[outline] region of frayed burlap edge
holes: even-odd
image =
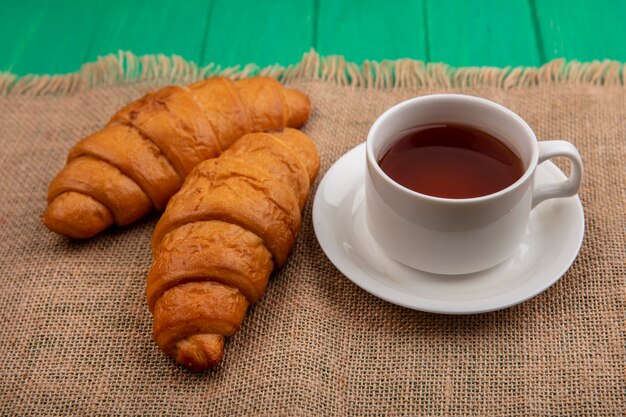
[[[321,56],[313,49],[305,54],[299,63],[289,66],[276,65],[261,67],[253,64],[224,68],[214,64],[202,67],[179,56],[151,55],[140,56],[124,51],[98,58],[97,62],[85,63],[79,71],[64,75],[35,75],[17,76],[8,72],[0,72],[0,95],[68,95],[96,87],[140,81],[154,81],[185,84],[214,75],[221,75],[236,79],[254,75],[267,75],[285,82],[302,79],[323,80],[346,86],[383,89],[405,87],[467,88],[479,86],[494,87],[506,89],[539,86],[549,83],[573,83],[595,85],[626,86],[625,63],[610,60],[586,62],[566,61],[562,59],[553,60],[539,67],[454,67],[441,63],[431,63],[410,59],[371,61],[367,60],[360,64],[347,61],[342,55]]]

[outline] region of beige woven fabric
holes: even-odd
[[[68,150],[75,140],[99,128],[117,108],[155,86],[148,81],[78,89],[70,94],[10,94],[0,97],[0,415],[185,415],[338,416],[403,415],[480,416],[624,415],[626,411],[625,264],[626,196],[626,89],[621,85],[600,85],[584,79],[507,85],[507,79],[489,84],[471,74],[455,88],[446,81],[426,83],[405,73],[399,88],[347,85],[353,76],[349,66],[341,79],[312,79],[296,72],[285,78],[289,84],[309,93],[315,110],[304,130],[316,141],[323,161],[319,179],[342,154],[364,140],[370,125],[383,110],[406,98],[438,91],[464,92],[494,100],[516,111],[530,123],[540,139],[567,138],[579,148],[587,168],[580,194],[585,211],[586,233],[582,249],[571,269],[550,289],[530,301],[505,310],[481,315],[449,316],[424,313],[392,305],[366,293],[338,272],[319,247],[312,228],[310,202],[305,211],[302,232],[286,266],[272,277],[266,294],[249,312],[241,330],[227,341],[225,360],[219,368],[202,374],[192,374],[162,354],[150,338],[152,321],[144,300],[145,278],[151,262],[150,239],[157,215],[125,230],[114,230],[87,242],[72,242],[47,231],[38,218],[44,209],[47,184],[63,164]]]

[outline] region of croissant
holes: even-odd
[[[189,172],[200,162],[217,156],[239,138],[247,133],[283,127],[299,127],[307,121],[311,109],[308,97],[299,91],[285,88],[276,80],[266,77],[254,77],[234,82],[224,77],[213,77],[185,87],[169,86],[136,100],[117,112],[103,129],[81,140],[70,150],[66,164],[50,184],[47,197],[48,206],[42,217],[45,225],[52,231],[74,238],[89,238],[114,224],[123,226],[133,223],[154,209],[162,211],[172,195],[178,191]]]
[[[239,329],[248,307],[263,295],[271,272],[284,264],[293,245],[301,225],[301,214],[310,193],[310,185],[319,170],[320,159],[314,143],[300,130],[286,128],[281,131],[247,134],[240,139],[218,158],[203,161],[190,173],[181,189],[170,201],[153,234],[152,246],[154,262],[147,276],[146,294],[148,306],[154,317],[153,336],[158,346],[178,362],[196,370],[203,370],[219,363],[223,358],[225,336],[231,336]]]

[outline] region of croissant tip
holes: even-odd
[[[212,335],[194,335],[180,341],[176,345],[176,355],[175,360],[179,363],[187,367],[194,372],[201,372],[217,366],[223,358],[224,352],[224,336],[211,334]]]
[[[287,126],[290,127],[298,128],[304,125],[307,121],[311,112],[311,103],[309,97],[301,91],[293,89],[286,89],[285,93],[286,103],[288,109]]]
[[[91,238],[112,225],[114,222],[112,215],[108,209],[100,203],[88,196],[79,193],[69,192],[60,195],[51,202],[41,217],[43,222],[49,230],[68,237],[78,239],[84,239]]]

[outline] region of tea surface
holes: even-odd
[[[401,185],[417,192],[437,197],[459,199],[479,197],[497,192],[516,182],[524,174],[524,166],[519,157],[501,141],[490,134],[470,126],[451,124],[437,124],[417,127],[401,134],[397,140],[379,161],[379,165],[388,176]]]

